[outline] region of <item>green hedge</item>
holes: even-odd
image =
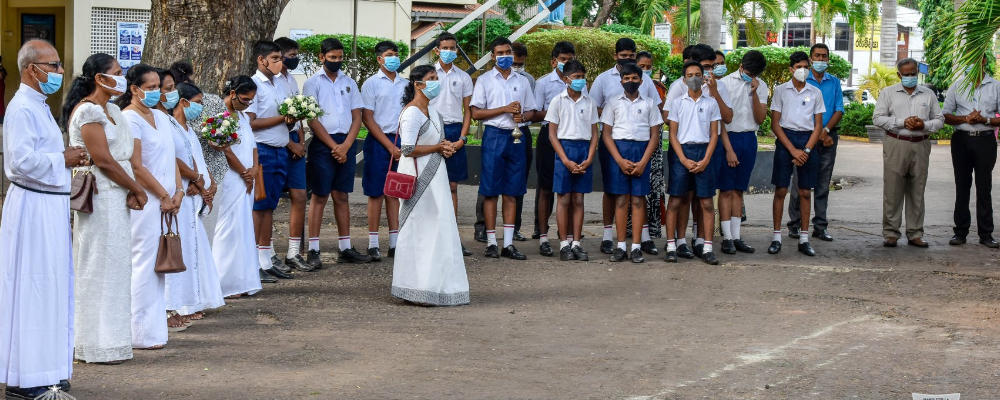
[[[631,34],[640,35],[644,33],[638,28],[629,25],[617,24],[607,24],[601,26],[599,29],[606,32],[615,33]]]
[[[867,137],[866,125],[872,125],[873,121],[873,117],[874,105],[854,102],[846,104],[844,114],[839,125],[839,134],[844,136]]]
[[[583,63],[587,70],[587,79],[592,82],[600,73],[611,68],[615,64],[614,55],[614,49],[615,43],[619,38],[628,37],[635,40],[640,51],[650,51],[654,56],[654,69],[666,69],[668,56],[671,48],[670,44],[656,39],[651,36],[619,33],[612,33],[593,28],[574,28],[534,32],[523,36],[519,40],[528,48],[528,60],[526,66],[527,71],[534,76],[539,77],[551,72],[551,52],[555,43],[561,41],[569,41],[575,45],[577,60]]]
[[[321,42],[327,38],[335,38],[341,41],[345,49],[345,62],[343,68],[361,85],[363,81],[377,72],[379,68],[374,49],[379,42],[390,39],[359,35],[357,44],[358,60],[352,62],[348,61],[351,55],[353,38],[351,34],[317,34],[298,40],[304,69],[309,73],[319,70],[321,63],[318,56],[321,49]],[[409,46],[405,43],[397,41],[395,45],[399,46],[401,60],[405,60],[410,50]]]

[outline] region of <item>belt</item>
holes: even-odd
[[[886,132],[887,136],[900,140],[911,142],[920,142],[929,138],[929,135],[919,136],[903,136],[890,132]]]
[[[61,192],[49,191],[32,188],[26,186],[13,181],[10,181],[13,185],[25,190],[32,192],[43,194],[52,195],[69,196],[71,192]]]
[[[970,137],[988,136],[993,137],[994,135],[994,131],[992,130],[974,131],[956,130],[956,133],[959,133],[964,134]]]

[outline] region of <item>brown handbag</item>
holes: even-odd
[[[254,200],[259,201],[264,200],[267,196],[265,184],[264,184],[262,168],[258,168],[256,176],[254,182]]]
[[[174,231],[175,227],[179,228],[177,218],[171,213],[161,213],[161,237],[160,237],[154,272],[163,274],[172,273],[177,273],[186,271],[186,267],[184,263],[181,244],[181,239],[178,233]],[[166,232],[164,232],[164,225],[166,225]]]
[[[84,171],[74,171],[71,188],[70,199],[70,209],[83,213],[89,214],[93,212],[93,197],[98,191],[96,183],[96,178],[90,170]]]

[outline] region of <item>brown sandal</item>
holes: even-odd
[[[167,318],[168,332],[180,332],[185,330],[189,327],[184,322],[182,318],[174,311],[170,311]]]
[[[134,348],[134,350],[144,350],[149,351],[160,350],[164,348],[166,346],[164,345],[156,345],[154,346],[153,346],[145,348]]]

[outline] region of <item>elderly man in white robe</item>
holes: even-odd
[[[6,399],[33,399],[50,391],[68,390],[73,354],[73,273],[69,199],[71,180],[70,167],[87,165],[89,157],[81,147],[65,148],[61,132],[45,99],[60,89],[64,71],[57,51],[47,41],[33,40],[24,44],[18,53],[17,61],[21,83],[8,106],[3,130],[4,172],[11,183],[0,219],[0,345],[0,383],[6,383]]]

